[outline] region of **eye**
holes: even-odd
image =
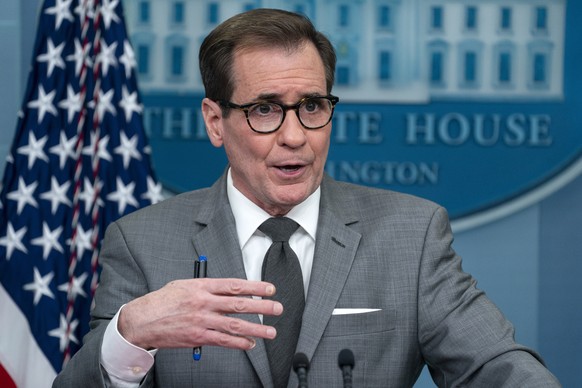
[[[317,98],[313,98],[305,101],[303,103],[301,108],[306,112],[308,113],[312,113],[316,112],[321,109],[322,109],[323,99]]]
[[[251,107],[250,112],[252,115],[263,116],[269,116],[273,114],[279,114],[280,110],[281,110],[279,106],[275,104],[269,103],[260,103]]]

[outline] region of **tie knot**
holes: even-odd
[[[277,217],[275,218],[270,218],[261,224],[258,229],[271,238],[273,242],[284,242],[288,241],[291,235],[298,229],[299,225],[294,221],[286,217]]]

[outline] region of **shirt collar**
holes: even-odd
[[[231,175],[230,167],[227,174],[227,194],[235,220],[238,238],[241,249],[242,249],[261,224],[267,219],[271,217],[269,214],[255,204],[234,187]],[[315,240],[319,213],[319,207],[321,192],[319,186],[317,190],[301,203],[292,208],[286,217],[293,219],[296,222]]]

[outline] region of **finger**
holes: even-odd
[[[217,316],[214,318],[210,318],[207,322],[209,329],[231,335],[242,337],[251,337],[269,339],[275,338],[277,333],[275,328],[271,326],[255,323],[240,319],[231,317]]]
[[[276,290],[273,284],[261,281],[251,281],[243,279],[232,278],[228,279],[213,279],[207,278],[205,279],[197,279],[198,281],[202,281],[208,291],[214,294],[221,295],[246,296],[252,296],[269,297],[275,294]]]
[[[206,334],[207,341],[207,345],[210,345],[228,348],[238,349],[245,350],[249,350],[255,347],[256,343],[255,339],[247,337],[235,336],[225,333],[217,331],[208,330]]]
[[[211,302],[217,312],[224,314],[253,314],[272,315],[277,316],[282,314],[284,308],[280,302],[266,299],[256,299],[245,297],[215,296],[207,302]]]

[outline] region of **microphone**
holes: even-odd
[[[307,373],[309,369],[309,361],[307,357],[304,353],[299,352],[294,355],[293,360],[293,368],[296,373],[298,377],[299,382],[298,387],[301,388],[308,388],[307,377]]]
[[[344,388],[352,388],[352,370],[355,364],[354,356],[353,352],[349,349],[344,349],[339,352],[338,358],[338,363],[339,367],[342,371],[343,383]]]

